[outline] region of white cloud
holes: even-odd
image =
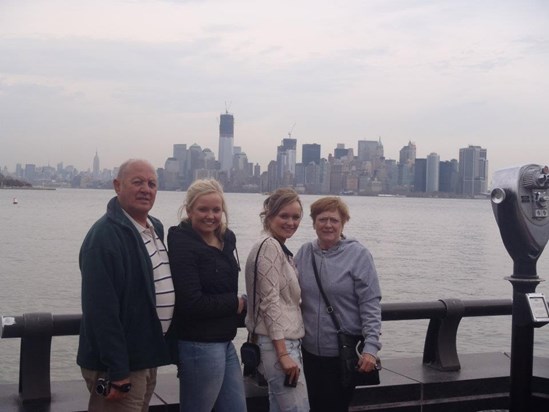
[[[287,1],[135,1],[97,0],[93,2],[68,0],[27,1],[4,0],[0,5],[0,131],[3,149],[0,153],[0,166],[14,167],[16,162],[41,164],[63,160],[85,170],[98,147],[104,165],[112,167],[129,156],[127,151],[142,150],[136,157],[148,157],[160,167],[175,143],[198,143],[217,152],[217,118],[229,101],[236,120],[235,144],[242,147],[250,159],[266,166],[293,123],[298,144],[320,142],[325,156],[338,141],[355,148],[357,139],[382,139],[387,157],[398,158],[398,150],[410,140],[417,143],[419,157],[436,150],[443,160],[458,156],[458,148],[473,144],[487,147],[492,170],[525,158],[536,163],[549,146],[546,142],[548,95],[549,40],[545,23],[548,7],[542,2],[482,1]]]

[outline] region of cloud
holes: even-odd
[[[0,165],[11,164],[13,158],[38,164],[48,149],[42,140],[61,148],[68,142],[81,142],[57,155],[88,163],[98,145],[104,165],[121,163],[125,147],[143,148],[161,165],[175,143],[198,143],[217,152],[218,117],[229,101],[236,120],[235,144],[243,148],[250,160],[264,165],[275,156],[276,147],[294,122],[298,144],[320,142],[325,156],[339,141],[353,147],[358,139],[377,139],[381,134],[388,157],[397,158],[399,149],[411,139],[416,141],[419,153],[441,151],[441,156],[457,157],[458,149],[468,144],[489,145],[526,135],[543,148],[548,124],[544,108],[548,106],[547,79],[549,41],[545,25],[548,7],[541,3],[497,1],[348,1],[338,4],[326,0],[266,3],[248,0],[222,1],[131,1],[99,0],[93,2],[56,0],[24,2],[6,0],[0,4],[0,116],[2,137],[9,149],[0,154]],[[146,150],[152,135],[155,145]],[[517,154],[510,149],[507,159]],[[494,163],[507,161],[502,156]]]

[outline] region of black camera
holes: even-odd
[[[111,387],[111,383],[109,379],[104,378],[100,378],[97,380],[96,387],[96,393],[100,395],[107,396],[110,392]]]

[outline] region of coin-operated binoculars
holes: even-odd
[[[549,310],[545,297],[539,293],[534,293],[537,286],[541,281],[537,275],[536,266],[537,261],[549,239],[549,168],[531,164],[524,166],[497,171],[493,177],[493,189],[491,193],[492,206],[503,242],[514,263],[512,276],[505,278],[510,281],[513,287],[512,337],[511,348],[511,382],[510,395],[512,412],[530,411],[534,327],[540,327],[549,322]]]

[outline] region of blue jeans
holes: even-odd
[[[246,411],[246,401],[242,373],[238,356],[232,342],[208,342],[178,341],[179,356],[178,375],[180,382],[180,412],[211,412],[213,408],[217,412],[235,412]]]
[[[284,386],[285,375],[279,363],[272,341],[268,336],[258,335],[258,343],[261,353],[261,361],[258,369],[264,376],[268,383],[270,412],[309,412],[309,406],[305,378],[303,371],[301,351],[300,350],[301,344],[300,340],[292,340],[286,339],[285,342],[287,351],[291,358],[298,364],[301,371],[295,388]]]

